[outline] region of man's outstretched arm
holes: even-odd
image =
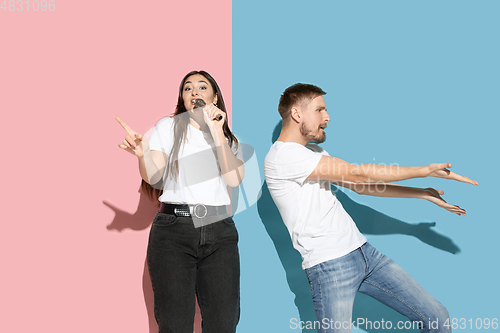
[[[466,211],[458,206],[449,204],[443,199],[440,197],[445,193],[443,191],[432,188],[424,188],[426,189],[405,186],[397,184],[385,183],[357,183],[346,181],[341,181],[332,183],[349,189],[361,195],[366,195],[384,197],[407,198],[412,198],[425,199],[449,211],[458,215],[466,215]]]
[[[341,181],[360,182],[392,182],[415,178],[435,177],[453,180],[478,185],[478,182],[452,172],[446,168],[451,168],[451,163],[433,163],[427,166],[415,167],[402,167],[390,165],[365,164],[359,165],[351,164],[341,159],[329,156],[322,156],[317,166],[308,177],[308,179],[322,179],[329,180],[333,182]]]

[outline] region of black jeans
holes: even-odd
[[[240,274],[238,244],[238,235],[233,219],[229,217],[221,221],[197,228],[190,217],[178,217],[168,214],[158,213],[153,222],[150,233],[147,254],[147,259],[154,295],[154,305],[155,317],[159,327],[159,333],[192,333],[193,329],[195,310],[195,295],[197,296],[202,318],[202,328],[204,333],[234,333],[239,319],[240,308],[239,285]]]

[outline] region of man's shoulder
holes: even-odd
[[[295,160],[298,158],[307,158],[307,156],[311,156],[317,154],[325,155],[329,155],[325,150],[318,145],[313,143],[309,143],[305,145],[293,142],[286,142],[276,141],[271,147],[267,155],[266,156],[265,161],[269,162],[278,160],[282,161],[291,160]]]
[[[324,155],[328,155],[328,153],[321,147],[318,144],[314,143],[309,143],[304,147],[314,152],[319,153]]]
[[[303,149],[305,148],[301,145],[296,143],[288,142],[276,141],[271,147],[265,159],[265,163],[275,162],[278,157],[280,159],[287,156],[291,152]]]
[[[270,148],[264,160],[264,166],[266,167],[271,165],[269,164],[273,164],[276,154],[276,153],[279,148],[279,144],[277,140]]]

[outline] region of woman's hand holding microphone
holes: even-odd
[[[202,108],[203,115],[205,123],[209,126],[210,130],[217,129],[222,129],[225,121],[225,113],[221,110],[214,104],[207,105],[203,99],[199,98],[195,100],[195,108]]]

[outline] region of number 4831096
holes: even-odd
[[[447,319],[443,325],[445,327],[450,328],[454,330],[461,329],[466,329],[470,328],[471,330],[490,329],[498,329],[499,327],[498,319],[496,318],[491,319],[487,318],[478,318],[474,319],[470,318],[469,319],[463,318],[452,318],[451,320]]]
[[[28,0],[24,1],[20,0],[4,0],[1,4],[0,9],[12,11],[36,11],[34,12],[41,11],[55,11],[55,0]]]

